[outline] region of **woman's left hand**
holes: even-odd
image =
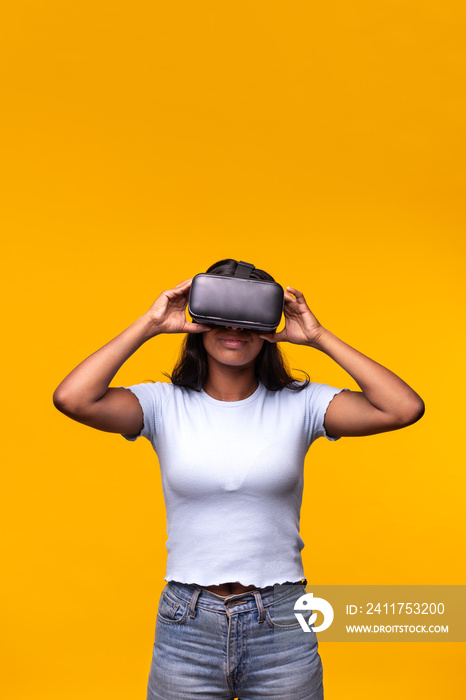
[[[370,435],[397,429],[415,423],[424,413],[424,404],[420,396],[399,377],[389,370],[348,345],[322,326],[307,305],[303,293],[288,286],[285,295],[285,327],[281,332],[273,334],[261,334],[261,337],[270,342],[284,341],[313,347],[327,354],[355,380],[362,391],[341,391],[330,403],[326,412],[324,425],[328,435],[334,437]]]
[[[308,306],[302,292],[294,288],[287,287],[284,296],[285,302],[284,307],[285,323],[285,327],[280,333],[262,334],[259,336],[270,342],[276,342],[287,341],[295,344],[308,345],[314,347],[318,346],[320,335],[324,329]]]

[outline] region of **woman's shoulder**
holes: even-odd
[[[267,392],[270,394],[276,394],[278,399],[285,402],[302,402],[306,404],[312,404],[316,402],[324,401],[343,390],[325,383],[306,380],[304,381],[296,381],[293,386],[285,388],[276,392]]]
[[[329,387],[330,385],[323,383],[319,382],[315,382],[309,379],[300,381],[296,380],[291,384],[276,392],[277,394],[288,395],[296,395],[311,394],[319,390],[323,387]]]
[[[189,396],[198,394],[200,393],[191,389],[179,386],[174,384],[170,381],[147,381],[135,386],[142,387],[144,391],[153,395],[166,399],[171,398],[178,399]]]
[[[155,400],[164,400],[170,397],[179,388],[175,386],[170,382],[156,381],[148,380],[140,383],[124,387],[125,388],[130,390],[138,396],[143,396]]]

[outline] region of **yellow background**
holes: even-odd
[[[3,696],[9,700],[135,700],[145,698],[158,597],[165,572],[165,520],[157,462],[148,441],[131,442],[75,424],[53,408],[51,396],[56,385],[80,361],[141,315],[160,292],[226,256],[246,260],[271,272],[281,284],[301,288],[320,321],[345,340],[399,374],[421,394],[428,408],[422,421],[398,433],[314,444],[307,462],[307,487],[302,511],[305,569],[309,580],[327,584],[465,584],[464,545],[464,233],[465,13],[463,3],[414,1],[350,2],[232,2],[66,2],[15,0],[1,9],[1,182],[3,362],[2,621],[1,647]],[[460,644],[321,644],[327,700],[458,698],[464,688],[464,645]],[[114,385],[157,379],[174,364],[180,337],[160,337],[144,346],[121,368]],[[288,347],[291,364],[307,370],[315,381],[354,388],[354,382],[327,357],[306,348]]]

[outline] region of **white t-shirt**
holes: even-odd
[[[167,567],[165,579],[206,586],[232,582],[263,587],[304,578],[301,554],[304,543],[299,534],[300,511],[302,499],[304,458],[313,441],[323,435],[331,440],[339,439],[327,436],[323,425],[326,411],[331,399],[342,390],[323,384],[311,383],[302,391],[269,391],[261,384],[251,396],[243,400],[231,402],[216,400],[205,393],[181,388],[169,383],[155,382],[126,387],[136,395],[143,409],[144,426],[140,434],[150,440],[159,458],[167,518]],[[123,436],[134,441],[136,436]]]

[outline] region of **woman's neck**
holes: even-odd
[[[204,391],[213,398],[222,401],[239,401],[247,398],[254,393],[259,384],[254,371],[254,366],[237,368],[232,367],[224,368],[216,367],[215,363],[209,363],[209,372],[207,380],[203,387]]]

